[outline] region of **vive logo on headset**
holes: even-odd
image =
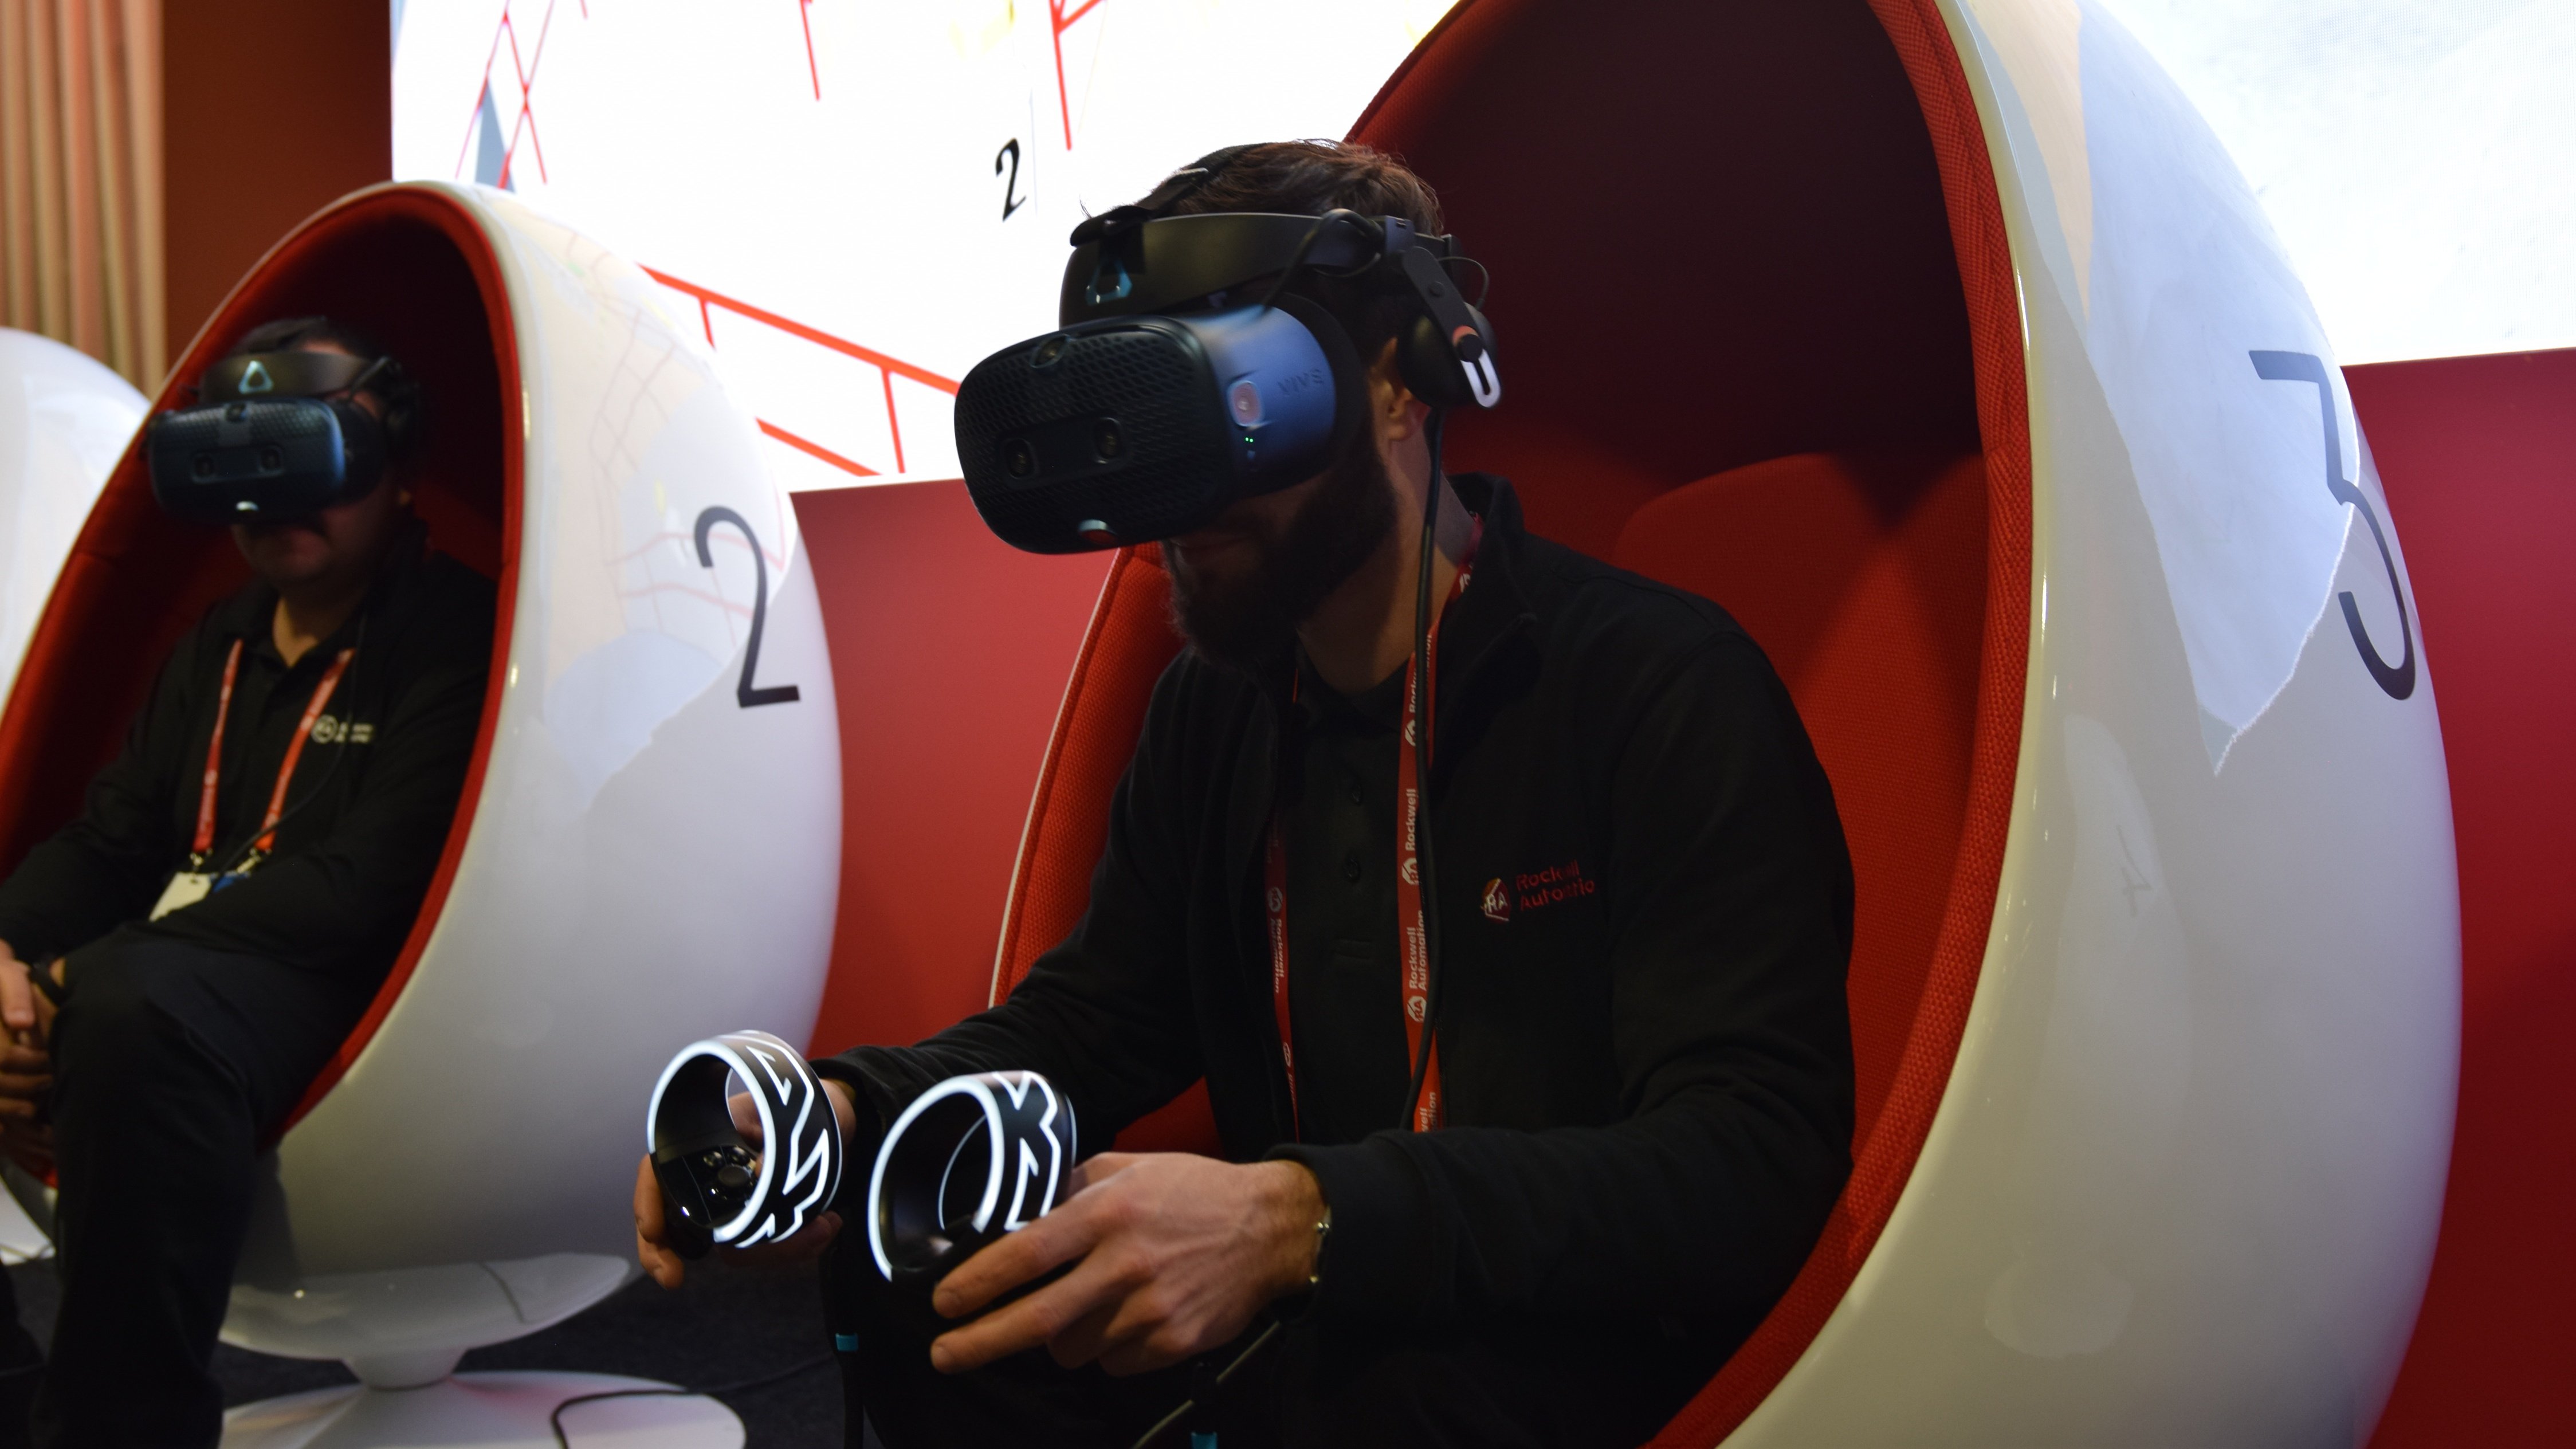
[[[255,359],[248,364],[238,385],[238,391],[243,394],[272,392],[275,387],[274,381],[262,362]]]

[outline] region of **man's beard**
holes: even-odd
[[[1298,626],[1311,616],[1327,596],[1356,573],[1383,542],[1396,520],[1392,484],[1372,437],[1364,433],[1328,469],[1318,489],[1281,531],[1252,533],[1245,545],[1253,564],[1221,578],[1194,576],[1166,547],[1165,560],[1172,579],[1171,609],[1174,625],[1199,653],[1217,662],[1255,673],[1287,654]]]

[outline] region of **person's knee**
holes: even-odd
[[[131,950],[100,948],[78,962],[77,983],[52,1026],[52,1049],[58,1078],[91,1070],[114,1072],[148,1059],[167,1026],[160,1008],[155,1005],[144,985],[145,972]]]
[[[151,990],[154,963],[148,949],[103,947],[76,961],[77,979],[53,1027],[50,1043],[54,1074],[52,1109],[58,1128],[66,1128],[124,1101],[222,1093],[232,1085],[227,1068],[198,1042]]]

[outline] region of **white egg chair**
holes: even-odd
[[[56,576],[105,480],[146,413],[145,399],[131,384],[83,352],[36,334],[0,327],[0,696],[5,694]]]
[[[1612,13],[1580,0],[1463,0],[1388,83],[1352,135],[1403,156],[1439,189],[1452,227],[1488,267],[1512,394],[1496,413],[1458,420],[1450,463],[1512,475],[1534,530],[1713,597],[1743,619],[1790,684],[1834,785],[1854,854],[1859,906],[1850,982],[1859,1092],[1854,1175],[1804,1270],[1764,1324],[1654,1442],[1660,1445],[2355,1444],[2367,1437],[2405,1349],[2439,1224],[2456,1080],[2459,940],[2447,773],[2402,558],[2328,344],[2260,209],[2208,129],[2137,44],[2089,0],[1639,0]],[[1172,650],[1160,567],[1147,549],[1114,563],[1042,773],[1002,934],[997,999],[1074,921],[1151,681]],[[1185,1096],[1127,1140],[1216,1151],[1203,1111]]]
[[[836,709],[815,595],[786,499],[766,474],[753,421],[726,396],[703,349],[642,272],[503,192],[409,183],[358,192],[309,219],[251,270],[185,354],[161,406],[248,327],[277,316],[325,313],[366,324],[420,378],[431,401],[432,443],[416,502],[438,546],[496,579],[500,598],[489,695],[467,787],[424,909],[374,1004],[277,1138],[239,1267],[225,1340],[262,1352],[348,1361],[362,1386],[235,1409],[225,1442],[236,1446],[554,1442],[545,1418],[566,1397],[624,1383],[590,1375],[450,1375],[460,1353],[556,1323],[618,1289],[633,1273],[629,1210],[638,1111],[671,1052],[716,1026],[756,1024],[801,1040],[820,1000],[832,927],[840,832]],[[175,527],[155,510],[140,452],[127,451],[73,548],[0,724],[0,860],[10,861],[67,816],[175,635],[244,575],[223,533]],[[739,1444],[740,1424],[708,1399],[632,1399],[575,1411],[586,1442]]]

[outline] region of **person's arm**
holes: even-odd
[[[1423,1326],[1515,1313],[1661,1315],[1749,1322],[1788,1285],[1813,1243],[1848,1172],[1853,1088],[1845,997],[1852,887],[1838,820],[1786,694],[1751,644],[1730,636],[1702,650],[1654,694],[1608,777],[1612,841],[1600,879],[1609,898],[1614,1045],[1628,1117],[1609,1126],[1529,1132],[1464,1126],[1425,1134],[1386,1131],[1353,1145],[1280,1149],[1315,1173],[1335,1220],[1315,1312],[1328,1318]]]
[[[883,1129],[915,1096],[948,1077],[982,1071],[1028,1069],[1041,1072],[1075,1104],[1083,1152],[1097,1151],[1128,1123],[1168,1101],[1202,1073],[1185,958],[1191,834],[1199,813],[1188,798],[1181,755],[1183,667],[1174,667],[1159,682],[1137,750],[1114,796],[1104,850],[1092,876],[1088,907],[1069,938],[1045,954],[1006,1000],[912,1047],[861,1046],[816,1063],[817,1071],[854,1089],[859,1121],[851,1142],[853,1161],[871,1160]]]
[[[206,633],[202,628],[182,642],[158,675],[151,698],[130,724],[121,750],[90,783],[81,815],[34,848],[0,886],[0,935],[17,959],[34,963],[89,941],[150,909],[186,843],[173,838],[171,804],[188,744],[192,666]]]
[[[418,675],[390,694],[370,743],[310,747],[299,774],[316,773],[322,748],[364,752],[361,784],[325,838],[264,863],[241,880],[155,922],[127,924],[120,930],[257,955],[317,973],[361,969],[376,963],[410,928],[453,821],[479,723],[489,663],[487,648],[472,646],[489,632],[443,620],[450,633],[417,667]],[[77,990],[80,957],[75,951],[65,978]]]
[[[848,1159],[839,1206],[846,1212],[866,1181],[887,1125],[920,1093],[952,1076],[990,1070],[1032,1069],[1043,1073],[1075,1106],[1080,1151],[1094,1153],[1127,1123],[1171,1098],[1201,1073],[1184,957],[1190,811],[1184,810],[1179,749],[1181,679],[1176,666],[1159,681],[1142,737],[1114,798],[1103,856],[1094,871],[1087,911],[1069,938],[1041,958],[1009,999],[912,1047],[864,1045],[814,1062],[840,1118]],[[686,1269],[666,1245],[660,1195],[648,1157],[639,1163],[634,1194],[638,1261],[664,1287],[678,1286]],[[838,1216],[826,1215],[791,1250],[814,1252],[839,1228]]]

